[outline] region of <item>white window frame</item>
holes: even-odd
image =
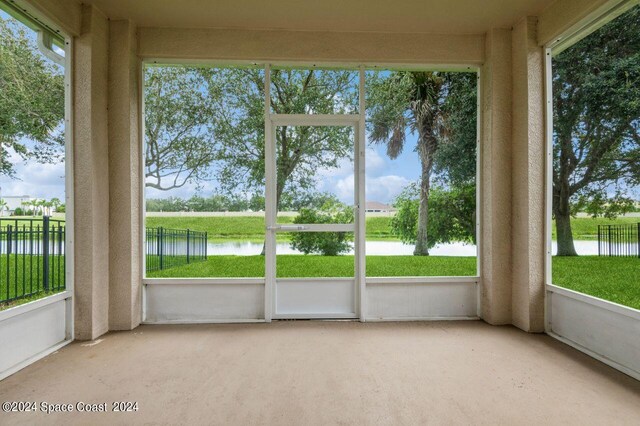
[[[64,31],[58,28],[33,8],[26,4],[20,13],[28,19],[32,19],[35,23],[24,23],[18,18],[14,18],[33,31],[37,31],[33,26],[42,26],[44,31],[57,34],[64,38],[64,100],[65,178],[65,290],[61,292],[29,302],[14,306],[0,312],[0,322],[24,315],[25,318],[36,311],[44,309],[61,301],[65,302],[65,339],[59,343],[27,359],[8,370],[0,372],[0,380],[71,343],[74,339],[74,317],[75,305],[74,290],[75,286],[74,263],[75,220],[74,209],[74,156],[73,119],[74,115],[73,102],[73,58],[74,52],[73,37]]]
[[[553,284],[552,269],[552,229],[553,177],[553,73],[552,62],[553,56],[570,47],[607,23],[639,4],[640,0],[612,0],[543,47],[544,56],[545,132],[545,239],[546,253],[544,267],[545,287],[544,314],[545,332],[552,337],[622,372],[640,380],[640,363],[633,365],[628,363],[628,352],[638,350],[627,346],[632,345],[640,323],[640,310],[572,290]],[[625,335],[624,339],[617,338],[620,333]]]
[[[355,229],[356,239],[362,246],[359,251],[360,255],[355,261],[357,270],[363,271],[356,283],[356,317],[364,322],[366,313],[366,289],[368,284],[431,284],[438,285],[444,282],[470,283],[476,285],[477,303],[477,318],[481,315],[481,273],[482,255],[481,251],[482,227],[481,205],[483,194],[481,176],[481,121],[482,117],[481,104],[481,67],[458,64],[438,65],[350,63],[335,63],[296,61],[281,62],[273,61],[203,60],[156,58],[145,58],[141,60],[140,77],[140,99],[141,111],[140,118],[141,170],[144,170],[144,70],[148,64],[169,66],[184,65],[214,67],[253,66],[265,68],[265,117],[271,120],[265,120],[265,145],[273,124],[287,120],[288,124],[305,122],[308,115],[291,115],[286,118],[270,112],[270,83],[266,70],[272,67],[291,67],[329,69],[334,68],[360,71],[359,88],[359,109],[357,116],[357,133],[360,139],[360,151],[355,159],[361,158],[362,167],[356,166],[358,171],[355,175],[358,201],[358,205],[363,207],[358,212],[364,217],[359,222],[359,229]],[[476,274],[472,276],[426,276],[370,277],[366,276],[366,255],[364,247],[366,242],[365,185],[365,169],[366,133],[365,76],[367,70],[421,70],[475,72],[477,80],[476,186]],[[146,220],[146,202],[144,173],[142,172],[140,198],[140,220],[141,274],[140,279],[143,285],[143,321],[146,316],[146,285],[173,285],[181,283],[187,284],[212,285],[245,284],[250,285],[261,284],[265,285],[265,321],[270,321],[273,316],[274,282],[268,283],[268,275],[275,276],[275,272],[269,271],[270,257],[268,249],[265,258],[265,277],[237,278],[214,277],[200,278],[146,278],[146,271],[144,247],[144,232]],[[316,125],[342,125],[346,122],[354,122],[332,115],[320,115]],[[269,232],[265,230],[265,239],[269,247]],[[269,208],[265,210],[265,224],[270,223],[267,216]],[[265,187],[265,199],[268,199],[268,183]],[[267,178],[265,169],[265,183]]]

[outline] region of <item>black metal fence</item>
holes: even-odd
[[[0,218],[0,304],[44,293],[65,290],[65,260],[64,256],[65,242],[65,222],[45,216],[41,218],[26,219]]]
[[[599,256],[625,257],[636,257],[640,258],[640,223],[635,224],[611,225],[598,225],[598,252]]]
[[[146,272],[156,271],[200,261],[207,260],[207,232],[203,232],[190,230],[172,229],[160,227],[154,228],[146,227]]]

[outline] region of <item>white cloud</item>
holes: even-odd
[[[10,161],[13,162],[17,179],[12,179],[4,176],[0,177],[0,187],[4,196],[13,195],[27,195],[38,198],[54,198],[64,199],[65,189],[65,167],[64,163],[49,164],[42,164],[32,161],[24,162],[17,154],[13,153],[10,156]]]
[[[336,182],[333,190],[329,190],[332,192],[343,202],[349,204],[353,204],[354,198],[354,177],[353,173],[350,175],[340,179]]]
[[[372,176],[379,176],[384,172],[387,167],[387,159],[379,154],[375,149],[371,148],[367,148],[365,154],[365,169],[367,177]]]
[[[365,183],[366,189],[366,201],[376,201],[388,204],[390,204],[411,181],[405,177],[393,175],[386,175],[373,178],[367,178]]]
[[[337,167],[326,167],[320,168],[316,170],[316,178],[320,181],[327,178],[331,178],[347,176],[349,174],[353,174],[354,170],[354,165],[353,161],[347,158],[345,158],[338,161]]]
[[[405,177],[393,175],[385,175],[377,177],[367,177],[365,182],[366,190],[366,201],[377,201],[390,204],[411,181]],[[351,174],[347,176],[334,179],[328,179],[322,182],[318,186],[318,190],[325,191],[335,194],[342,202],[352,204],[354,197],[354,175]]]

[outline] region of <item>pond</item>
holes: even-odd
[[[232,241],[234,242],[214,243],[208,243],[208,255],[238,255],[243,256],[258,255],[262,252],[263,243]],[[366,241],[366,255],[405,256],[413,254],[414,246],[397,241]],[[446,244],[438,244],[430,250],[430,254],[434,256],[477,256],[476,245],[460,243],[448,243]],[[598,255],[598,250],[597,241],[575,241],[575,246],[579,255]],[[290,243],[284,242],[278,242],[276,245],[276,253],[279,254],[302,254],[291,248]],[[555,241],[553,244],[553,253],[555,254],[557,250]],[[347,254],[353,254],[352,250]]]
[[[207,255],[235,255],[244,256],[259,255],[262,250],[262,243],[254,242],[231,241],[219,243],[208,243],[207,248]],[[408,245],[398,241],[366,241],[366,255],[402,256],[413,255],[414,245]],[[476,256],[476,245],[461,243],[437,244],[430,250],[430,254],[436,256]],[[15,254],[42,254],[42,241],[25,242],[20,241],[17,247],[13,242],[11,252]],[[574,242],[576,250],[579,255],[598,255],[598,241],[584,241],[578,240]],[[288,242],[277,242],[276,254],[301,254],[299,251],[293,250]],[[64,245],[57,242],[50,245],[50,253],[64,254]],[[0,240],[0,254],[7,254],[7,240]],[[186,251],[186,242],[176,241],[178,252]],[[557,246],[554,240],[553,245],[553,255],[557,253]],[[347,254],[353,254],[352,250]]]

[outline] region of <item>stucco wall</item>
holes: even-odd
[[[290,31],[265,31],[194,29],[139,28],[139,56],[146,58],[201,59],[296,61],[310,61],[383,64],[388,63],[427,64],[442,65],[457,64],[478,65],[482,63],[484,52],[484,35],[397,34],[381,33]]]
[[[543,46],[551,42],[556,40],[559,36],[573,28],[601,14],[608,9],[622,2],[624,0],[558,0],[550,5],[539,17],[537,40],[539,45]]]
[[[537,19],[530,17],[520,21],[512,30],[512,99],[512,162],[512,280],[512,323],[523,330],[540,332],[544,330],[544,269],[545,247],[544,241],[545,173],[544,96],[543,59],[543,51],[537,44]]]
[[[108,24],[106,18],[94,8],[83,5],[81,35],[75,39],[74,66],[74,154],[75,247],[75,333],[77,339],[92,339],[108,331],[109,277],[109,192],[107,124],[107,94],[108,72],[107,67],[108,45]]]
[[[512,103],[511,74],[511,31],[506,29],[496,29],[486,35],[486,60],[481,71],[481,166],[481,197],[480,212],[482,228],[480,241],[482,290],[481,295],[482,318],[492,324],[511,324],[511,107]]]
[[[70,36],[77,36],[81,33],[82,17],[80,2],[76,0],[14,0],[17,5],[35,16],[43,17],[54,26],[65,32]]]
[[[133,22],[121,20],[109,22],[110,37],[109,68],[109,193],[110,201],[109,206],[110,228],[109,238],[110,254],[109,283],[109,330],[127,330],[135,327],[141,322],[140,237],[140,159],[139,122],[139,63],[136,53],[136,30]]]

